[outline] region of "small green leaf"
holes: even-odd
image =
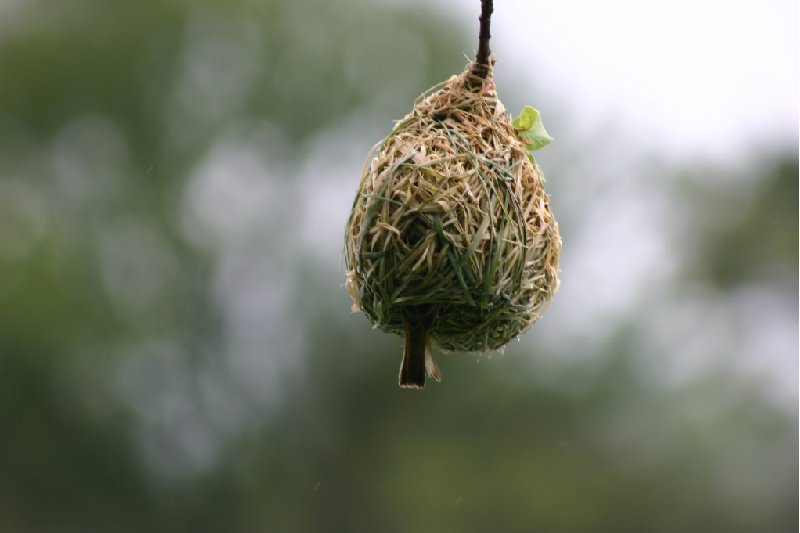
[[[553,138],[548,134],[543,125],[539,111],[531,106],[525,106],[519,116],[513,119],[512,126],[516,129],[518,134],[526,144],[527,148],[532,151],[539,149],[553,141]]]
[[[525,106],[521,113],[518,117],[514,118],[512,124],[515,129],[520,130],[528,130],[539,115],[539,111],[530,106]]]

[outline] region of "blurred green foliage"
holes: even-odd
[[[724,360],[699,378],[673,387],[653,386],[637,369],[643,329],[635,318],[616,324],[610,336],[578,363],[567,364],[555,378],[546,364],[548,347],[532,355],[514,345],[506,356],[475,364],[472,356],[444,357],[445,383],[414,395],[394,387],[400,340],[370,331],[363,317],[347,314],[347,294],[329,275],[332,269],[302,249],[272,245],[295,228],[284,222],[297,205],[279,200],[272,227],[259,228],[237,253],[285,263],[296,278],[274,282],[288,293],[286,336],[299,338],[300,365],[277,366],[268,402],[242,384],[219,277],[230,245],[194,237],[182,215],[192,175],[227,131],[242,131],[267,153],[272,169],[288,169],[275,183],[294,177],[315,137],[349,123],[402,116],[419,91],[459,70],[472,40],[451,22],[419,10],[364,2],[178,1],[107,2],[43,0],[11,4],[0,23],[0,531],[455,531],[663,532],[684,531],[790,531],[797,527],[797,416],[763,398],[762,386],[728,370]],[[753,188],[729,191],[718,182],[674,192],[687,206],[691,260],[680,282],[714,288],[721,300],[750,283],[762,284],[797,303],[797,161],[794,154],[762,154]],[[264,357],[279,358],[281,347],[263,347]],[[226,220],[225,197],[216,208]]]

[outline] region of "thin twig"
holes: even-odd
[[[490,31],[490,19],[493,12],[493,0],[481,0],[481,14],[479,18],[480,25],[479,30],[479,43],[472,74],[481,80],[485,79],[490,69],[490,53],[489,41],[491,36]]]

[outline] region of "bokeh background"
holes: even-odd
[[[0,532],[231,532],[380,531],[393,532],[796,532],[798,517],[798,7],[795,1],[590,2],[496,1],[492,40],[500,98],[513,113],[529,103],[539,108],[556,142],[537,153],[563,234],[562,287],[543,320],[501,354],[440,355],[444,381],[417,392],[397,389],[401,339],[373,330],[362,314],[351,314],[341,265],[343,230],[366,151],[407,112],[417,94],[462,69],[476,48],[478,0],[403,1],[175,0],[1,0],[0,5]]]

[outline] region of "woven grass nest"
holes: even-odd
[[[439,379],[439,371],[430,353],[430,342],[445,351],[487,351],[501,348],[538,320],[558,287],[558,263],[561,241],[541,172],[498,98],[490,70],[484,79],[476,79],[471,66],[420,96],[409,114],[369,154],[346,227],[345,241],[346,285],[354,302],[353,311],[362,311],[377,328],[405,336],[406,350],[400,378],[401,386],[423,387],[426,375]]]

